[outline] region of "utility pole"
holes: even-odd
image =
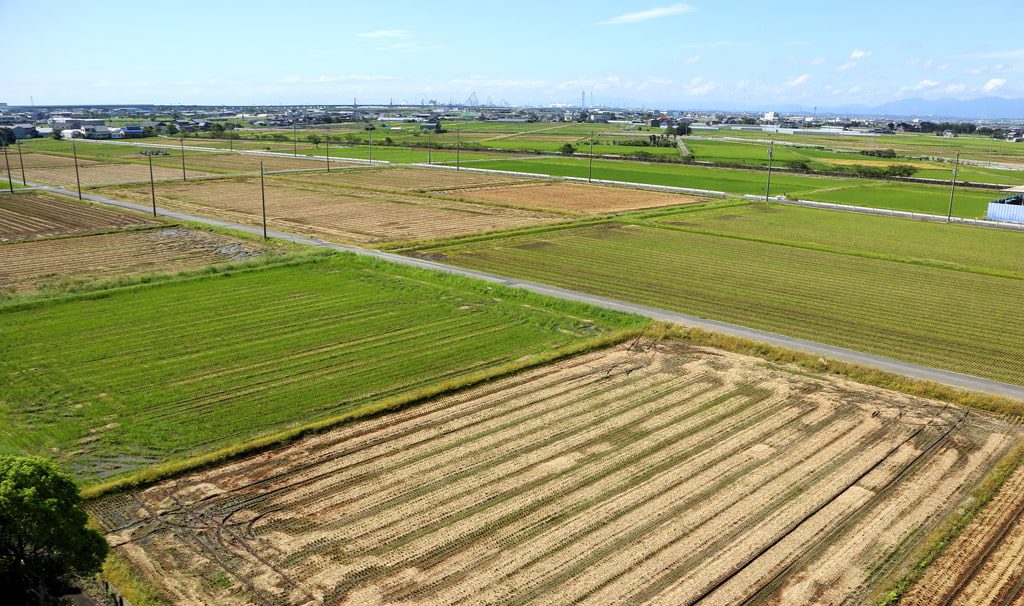
[[[330,151],[329,149],[330,135],[329,133],[325,135],[326,152],[327,164],[327,172],[329,173],[331,169]]]
[[[768,164],[767,183],[765,195],[765,199],[766,205],[769,204],[770,188],[771,177],[772,169],[772,165],[773,149],[774,143],[772,139],[770,145],[768,149]]]
[[[157,215],[156,207],[155,188],[153,173],[152,158],[153,153],[146,153],[148,159],[149,167],[149,171],[151,187],[151,191],[152,211],[154,217],[158,216]]]
[[[25,175],[25,168],[24,166],[20,140],[16,140],[18,152],[20,168],[23,184],[25,186],[27,186],[27,183]]]
[[[956,154],[951,186],[950,197],[947,215],[947,223],[950,223],[952,214],[956,181],[958,172],[958,166],[960,154],[959,150]]]
[[[368,159],[371,164],[373,160],[372,157],[372,130],[368,130],[368,158]]]
[[[460,162],[461,140],[461,125],[457,129],[457,154],[456,159],[457,171],[460,170]]]
[[[185,166],[184,138],[184,131],[182,131],[182,135],[180,139],[180,151],[181,157],[182,171],[183,181],[187,181],[186,171]]]
[[[432,164],[431,145],[431,133],[432,132],[428,131],[428,143],[427,147],[428,155],[428,165]]]
[[[79,170],[77,162],[77,157],[76,144],[74,138],[71,138],[72,143],[74,163],[75,167],[76,181],[79,199],[82,200],[81,186],[80,179]]]
[[[6,142],[1,142],[4,151],[5,163],[7,169],[8,181],[10,193],[14,194],[13,185],[13,178],[12,178],[7,148],[8,146]],[[76,175],[77,173],[77,165],[76,167]]]
[[[292,125],[293,135],[293,156],[297,156],[297,142],[296,125],[294,120]]]
[[[266,241],[267,238],[266,210],[265,203],[265,195],[264,176],[263,161],[260,161],[260,173],[261,195],[262,220],[263,226],[263,236]]]
[[[594,152],[593,153],[594,137],[594,131],[592,131],[590,139],[590,151],[589,155],[588,178],[588,183],[592,181],[592,175]]]

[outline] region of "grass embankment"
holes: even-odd
[[[943,186],[854,178],[819,177],[799,174],[777,172],[772,175],[771,195],[810,200],[934,214],[946,214],[949,201],[949,189]],[[593,178],[597,179],[691,188],[738,194],[765,195],[766,172],[738,169],[608,160],[594,160],[593,165]],[[510,159],[476,161],[466,164],[471,167],[561,176],[587,177],[589,173],[588,160],[580,158],[534,158],[518,160]],[[985,217],[987,203],[999,195],[995,190],[960,188],[955,191],[954,216],[974,218]]]
[[[641,318],[540,297],[525,292],[348,255],[331,254],[240,270],[218,271],[152,284],[137,285],[0,306],[0,345],[6,353],[0,368],[6,386],[0,449],[5,452],[48,453],[67,465],[87,487],[87,495],[152,479],[231,456],[364,415],[385,410],[616,339],[647,324]]]
[[[920,224],[893,218],[889,228],[896,236],[906,227],[908,237],[889,247],[873,236],[835,235],[835,241],[804,247],[736,234],[725,237],[677,226],[666,228],[655,224],[625,225],[623,218],[609,223],[421,250],[433,259],[480,270],[526,279],[911,362],[1017,384],[1024,384],[1024,328],[1012,322],[993,322],[993,318],[1012,318],[1024,292],[1024,280],[1002,274],[1016,274],[1024,262],[1019,255],[996,247],[1005,238],[1019,235],[964,227],[922,236]],[[955,238],[976,249],[969,266],[950,268],[954,257],[942,251]],[[776,226],[775,238],[798,237],[799,227]],[[821,211],[823,220],[860,220]],[[685,222],[700,222],[701,212],[685,214]]]

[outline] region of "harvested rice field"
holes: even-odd
[[[264,171],[326,169],[326,161],[313,159],[305,156],[300,156],[293,158],[281,156],[264,156],[252,154],[222,153],[199,152],[186,150],[185,157],[187,168],[215,172],[258,172],[262,161]],[[332,167],[354,166],[354,164],[335,160],[331,160]],[[170,164],[166,158],[161,162],[166,165]],[[180,156],[175,160],[180,162]]]
[[[553,214],[390,193],[346,189],[309,183],[300,185],[288,177],[266,179],[266,205],[268,226],[273,229],[325,238],[336,241],[369,244],[441,238],[557,222],[566,218]],[[156,189],[157,206],[254,225],[261,223],[261,200],[259,177],[238,179],[214,180],[190,183],[167,183]],[[148,186],[106,189],[102,195],[148,205],[150,193]]]
[[[900,603],[914,606],[977,605],[1024,605],[1024,467],[1020,467],[1007,481],[996,495],[981,511],[932,565]]]
[[[273,248],[255,242],[233,238],[205,231],[176,226],[154,228],[77,237],[19,242],[0,245],[0,293],[24,292],[158,272],[176,272],[222,263],[243,261],[271,252]]]
[[[93,187],[107,185],[141,182],[149,183],[150,175],[148,164],[137,163],[79,163],[77,177],[83,187]],[[29,182],[75,188],[77,184],[75,166],[71,164],[25,168],[26,177]],[[181,179],[181,168],[153,165],[153,178],[158,181]],[[214,173],[189,169],[185,172],[188,178],[208,176]]]
[[[32,192],[21,192],[14,194],[0,194],[0,242],[24,240],[137,227],[153,223],[139,216],[121,213],[99,206],[59,196]]]
[[[707,200],[688,195],[609,186],[576,184],[560,182],[543,182],[530,184],[480,188],[438,192],[470,200],[507,204],[540,209],[589,213],[615,212],[694,203]]]
[[[26,152],[22,154],[20,163],[18,156],[13,154],[9,155],[12,175],[20,175],[21,161],[26,169],[35,168],[73,167],[75,162],[74,158],[69,156],[53,155],[47,154]],[[78,162],[79,166],[84,166],[102,163],[94,160],[79,158]]]
[[[538,603],[633,604],[826,604],[867,602],[910,565],[909,556],[933,527],[959,505],[988,469],[1021,439],[1019,427],[965,410],[841,380],[790,373],[753,358],[667,342],[635,342],[571,358],[214,468],[167,480],[135,493],[112,495],[89,505],[112,545],[177,604],[521,604]]]
[[[297,175],[291,178],[307,183],[353,186],[400,191],[422,191],[484,186],[526,182],[526,179],[508,175],[439,169],[407,167],[370,168],[342,171],[329,174],[318,174]]]

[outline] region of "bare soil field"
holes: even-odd
[[[290,170],[326,169],[326,161],[313,159],[303,156],[292,158],[277,156],[263,156],[251,154],[219,153],[190,151],[186,150],[185,156],[186,162],[186,167],[202,170],[213,170],[237,172],[258,172],[261,161],[265,171]],[[353,164],[340,161],[332,160],[332,167],[352,166]]]
[[[707,200],[694,196],[609,186],[555,182],[547,182],[438,192],[466,199],[508,204],[533,208],[590,213],[614,212],[702,202]]]
[[[74,158],[57,155],[53,155],[40,153],[23,153],[22,158],[26,170],[30,168],[49,168],[74,167]],[[17,154],[9,154],[12,175],[20,176],[20,164]],[[91,165],[100,164],[100,162],[79,158],[78,163],[80,167]]]
[[[289,178],[266,178],[266,200],[268,225],[271,229],[317,236],[339,241],[367,244],[437,238],[515,228],[564,220],[564,217],[543,213],[371,191],[364,191],[311,184],[301,185]],[[162,184],[157,190],[157,206],[199,214],[212,215],[234,221],[257,225],[261,223],[261,203],[259,178],[246,178]],[[148,186],[111,188],[102,192],[106,196],[148,204],[150,194]]]
[[[480,173],[469,171],[407,167],[399,168],[371,168],[341,171],[329,174],[314,173],[288,177],[302,182],[329,185],[354,186],[397,191],[427,191],[517,183],[523,183],[526,179],[508,175]]]
[[[20,242],[0,245],[0,292],[24,292],[38,289],[159,272],[174,272],[228,262],[241,261],[271,252],[272,248],[258,243],[178,226],[66,238]]]
[[[1007,481],[993,499],[987,504],[901,600],[900,603],[917,606],[973,605],[977,604],[998,605],[1024,605],[1024,467],[1020,467]]]
[[[120,229],[152,224],[144,218],[122,213],[92,204],[46,194],[32,193],[0,194],[0,242],[22,240]]]
[[[907,568],[907,555],[937,522],[958,506],[988,468],[1020,439],[1020,428],[963,410],[841,380],[826,380],[768,367],[762,360],[669,342],[634,342],[542,367],[394,413],[327,432],[278,449],[92,503],[89,510],[117,549],[178,604],[526,604],[531,603],[644,604],[826,604],[866,602],[891,576]]]
[[[78,176],[83,187],[89,187],[140,182],[149,182],[150,176],[148,164],[118,163],[79,163]],[[76,175],[73,163],[68,165],[26,168],[26,176],[28,181],[72,188],[76,187]],[[156,181],[181,179],[182,174],[180,169],[153,165],[153,177]],[[187,170],[186,177],[210,176],[209,172],[194,170]]]

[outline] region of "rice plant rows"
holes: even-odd
[[[883,577],[903,571],[909,562],[886,551],[889,544],[916,544],[921,528],[930,528],[961,503],[978,478],[1019,438],[1019,428],[919,399],[767,369],[752,358],[692,349],[670,342],[638,342],[573,358],[312,438],[275,451],[94,503],[90,509],[116,548],[151,575],[174,603],[211,602],[230,604],[318,603],[362,604],[549,603],[552,596],[589,604],[731,603],[769,593],[773,601],[795,595],[805,603],[866,600]],[[203,582],[212,569],[231,580],[223,589]],[[787,569],[779,587],[766,585],[776,569]],[[804,561],[804,554],[820,552],[826,565]]]

